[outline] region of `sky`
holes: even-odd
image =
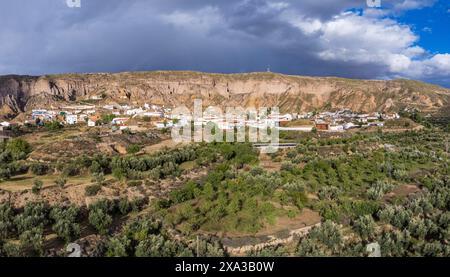
[[[0,0],[0,75],[13,74],[39,75],[61,73],[110,72],[156,70],[189,70],[225,73],[258,72],[268,70],[284,74],[318,76],[332,76],[368,79],[388,79],[403,78],[420,80],[450,87],[450,0],[202,0],[69,0],[75,2],[80,1],[80,7],[69,7],[66,0]]]

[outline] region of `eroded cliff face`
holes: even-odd
[[[269,73],[231,74],[212,74],[192,72],[138,72],[134,73],[102,74],[70,74],[38,77],[22,76],[0,76],[0,115],[11,117],[38,107],[56,107],[62,103],[88,99],[96,94],[105,96],[104,102],[125,102],[133,104],[153,103],[169,106],[192,105],[194,99],[202,99],[204,105],[215,105],[223,107],[245,106],[268,107],[278,106],[284,112],[303,112],[318,109],[332,109],[349,108],[355,111],[367,112],[378,111],[396,111],[406,107],[415,107],[425,111],[433,112],[450,106],[450,90],[440,87],[419,82],[406,80],[380,81],[356,80],[336,78],[320,78],[293,76]]]

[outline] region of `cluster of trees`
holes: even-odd
[[[48,222],[48,207],[43,203],[28,203],[24,208],[23,212],[17,215],[9,204],[0,204],[0,241],[2,241],[3,246],[2,255],[13,256],[21,256],[26,250],[33,255],[41,255],[43,252],[43,231],[45,226]],[[9,242],[5,243],[6,240],[14,237],[18,237],[20,241],[20,244]]]
[[[367,195],[369,199],[374,200],[378,200],[382,198],[385,194],[391,191],[394,187],[391,183],[379,180],[377,182],[370,187],[367,191]]]
[[[13,139],[5,143],[0,143],[0,180],[8,179],[13,176],[20,174],[26,173],[29,169],[28,165],[24,161],[32,150],[30,144],[26,141],[22,139]]]
[[[65,176],[77,176],[83,173],[89,172],[92,174],[111,174],[111,158],[108,156],[100,154],[97,154],[91,157],[86,155],[82,155],[73,160],[68,162],[64,161],[60,162],[56,165],[57,170],[61,172]]]
[[[80,233],[81,233],[80,226],[78,222],[78,218],[80,213],[80,209],[73,205],[67,207],[63,207],[57,206],[52,209],[49,216],[53,221],[54,223],[51,229],[57,234],[59,238],[63,239],[67,243],[79,237]]]
[[[351,223],[352,235],[342,227],[331,221],[327,221],[299,241],[297,248],[297,255],[302,256],[364,256],[368,255],[365,247],[368,243],[377,242],[380,246],[382,256],[450,256],[450,248],[448,242],[450,235],[450,182],[444,178],[436,183],[428,190],[415,197],[406,199],[402,205],[386,204],[371,213],[357,217]],[[345,231],[348,239],[342,239]]]
[[[309,206],[318,211],[326,222],[299,242],[297,254],[303,256],[367,256],[365,245],[372,242],[379,242],[383,256],[449,256],[450,252],[448,244],[449,234],[448,230],[449,204],[448,187],[450,183],[450,163],[445,149],[446,133],[427,131],[384,134],[375,134],[348,139],[334,139],[318,140],[306,139],[294,150],[288,150],[283,159],[283,153],[273,156],[280,160],[284,160],[281,173],[284,179],[295,179],[310,193],[316,194],[319,198]],[[331,157],[324,157],[319,151],[320,146],[332,145],[341,146],[348,149],[349,144],[358,149],[366,144],[360,142],[376,142],[376,145],[395,145],[394,150],[384,148],[368,151],[352,151],[351,155],[344,151],[345,155],[339,152]],[[386,205],[383,196],[392,191],[397,185],[416,183],[423,185],[424,191],[418,196],[406,198],[401,196],[393,198],[395,205]],[[274,248],[267,251],[272,254],[283,253],[284,248]],[[338,223],[348,225],[350,221],[351,235],[347,228],[343,228]],[[339,239],[345,231],[347,239]],[[327,235],[321,236],[321,231]]]
[[[73,205],[65,206],[56,205],[52,207],[43,202],[27,203],[23,210],[15,210],[8,203],[0,204],[0,256],[41,256],[45,254],[45,241],[44,230],[50,229],[62,240],[67,243],[78,239],[81,233],[81,225],[85,220],[86,216],[90,225],[97,230],[99,234],[106,235],[115,217],[122,216],[127,214],[132,211],[138,212],[145,204],[144,199],[138,199],[131,201],[125,198],[116,201],[102,200],[90,206],[87,212],[83,212],[80,208]]]
[[[30,167],[31,172],[36,175],[38,176],[42,176],[47,174],[49,170],[49,166],[47,164],[43,163],[33,163]]]
[[[131,201],[126,198],[122,198],[118,201],[112,201],[105,199],[99,201],[89,206],[88,220],[91,226],[95,228],[100,234],[104,235],[108,234],[109,229],[115,217],[125,215],[132,211],[138,212],[146,203],[145,199],[141,199],[139,198]]]
[[[167,220],[174,225],[181,226],[182,231],[188,234],[199,229],[214,231],[238,231],[250,233],[256,233],[266,224],[274,224],[277,215],[298,212],[308,203],[304,184],[292,178],[284,177],[278,173],[269,173],[261,168],[256,166],[247,171],[240,170],[244,164],[251,164],[257,162],[257,154],[250,145],[242,144],[218,144],[209,146],[209,153],[216,153],[221,162],[211,170],[205,178],[196,182],[188,181],[183,188],[173,191],[170,195],[169,201],[161,201],[159,206],[165,208],[174,206],[166,216]],[[274,203],[279,203],[282,208],[276,208]],[[163,213],[168,211],[163,209]]]
[[[129,156],[124,157],[118,156],[113,158],[111,162],[111,167],[113,175],[118,179],[122,179],[126,178],[131,179],[141,179],[148,178],[157,179],[169,176],[177,176],[180,172],[179,164],[188,161],[196,160],[197,154],[194,147],[185,147],[187,148],[178,149],[166,152],[162,152],[157,155],[139,157]]]
[[[164,227],[161,221],[147,217],[135,219],[126,225],[118,235],[112,237],[107,241],[104,255],[110,257],[193,257],[197,256],[208,257],[218,257],[226,255],[220,244],[216,242],[212,242],[207,239],[202,239],[190,241],[188,240],[174,240]]]
[[[346,245],[341,227],[331,221],[326,221],[319,226],[312,229],[308,235],[300,240],[297,246],[296,256],[307,257],[313,256],[317,257],[320,256],[324,257],[337,256],[354,256],[355,253],[362,252],[363,248],[362,244],[358,244]]]

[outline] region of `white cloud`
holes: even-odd
[[[302,17],[298,17],[298,18],[294,16],[291,20],[289,17],[286,17],[290,23],[294,26],[298,28],[304,33],[308,35],[310,35],[316,33],[322,29],[322,22],[318,19],[314,19]]]
[[[416,78],[421,79],[449,75],[450,65],[450,54],[438,54],[431,57],[425,49],[417,45],[419,38],[412,30],[410,26],[401,24],[395,20],[386,18],[383,13],[366,13],[362,14],[350,12],[345,12],[327,21],[296,16],[291,13],[289,22],[309,37],[311,43],[318,46],[313,53],[321,60],[333,62],[343,62],[349,65],[364,64],[385,68],[379,77],[393,77]],[[423,3],[405,1],[401,6],[406,9],[416,7]]]
[[[432,6],[435,4],[436,0],[404,0],[400,2],[395,4],[394,5],[393,9],[396,11],[403,11],[410,10],[419,9]]]
[[[433,67],[436,71],[440,71],[440,74],[450,75],[450,54],[438,54],[427,60],[423,62],[426,66]]]
[[[322,24],[321,35],[318,39],[322,49],[317,53],[320,58],[327,60],[334,60],[361,63],[372,63],[383,64],[395,70],[402,68],[409,63],[405,59],[422,54],[425,51],[419,47],[414,45],[418,39],[408,26],[401,25],[394,21],[389,19],[381,19],[363,16],[352,13],[347,13]]]
[[[404,55],[398,54],[391,54],[386,57],[389,58],[385,61],[389,64],[390,71],[395,72],[402,72],[406,70],[408,70],[412,63],[411,59]]]
[[[430,33],[431,35],[432,31],[432,28],[428,27],[424,27],[423,29],[422,27],[422,31],[426,33]]]

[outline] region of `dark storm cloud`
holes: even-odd
[[[264,71],[269,65],[273,71],[291,74],[328,75],[363,78],[390,78],[389,65],[367,60],[357,61],[344,57],[323,58],[322,52],[328,50],[327,39],[335,39],[333,28],[324,28],[325,24],[350,8],[363,8],[366,0],[321,0],[306,0],[302,1],[286,0],[239,0],[217,1],[193,0],[81,0],[82,8],[67,8],[64,0],[1,0],[0,5],[0,74],[38,74],[72,72],[110,72],[140,70],[195,70],[215,72],[233,72]],[[332,33],[322,38],[327,30]]]

